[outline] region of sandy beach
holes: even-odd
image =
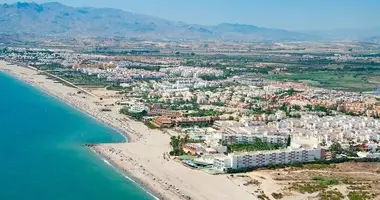
[[[118,113],[119,107],[117,106],[113,107],[111,112],[103,112],[99,110],[105,107],[104,102],[111,102],[118,99],[104,99],[101,101],[98,97],[81,92],[77,93],[80,89],[65,85],[44,75],[33,69],[9,64],[0,60],[0,71],[9,74],[62,100],[102,122],[114,128],[123,134],[128,138],[129,143],[109,144],[99,144],[89,147],[94,151],[106,159],[121,171],[127,174],[143,187],[160,199],[199,199],[210,200],[218,199],[222,200],[237,199],[241,200],[250,199],[257,199],[253,194],[240,185],[235,183],[229,179],[227,175],[212,175],[185,167],[168,156],[170,136],[162,131],[149,129],[140,122],[133,121]]]

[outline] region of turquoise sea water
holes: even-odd
[[[154,199],[136,185],[114,170],[83,145],[87,143],[116,142],[124,139],[120,134],[60,101],[26,84],[7,75],[0,73],[0,200],[125,200]]]

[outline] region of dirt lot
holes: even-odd
[[[306,199],[337,200],[343,199],[354,200],[365,200],[380,199],[380,163],[363,163],[350,162],[330,165],[306,165],[301,168],[296,168],[292,167],[283,169],[273,170],[266,170],[254,171],[249,173],[228,175],[230,180],[254,194],[260,199],[266,199],[302,200]]]

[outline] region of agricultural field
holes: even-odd
[[[312,86],[320,87],[329,89],[340,90],[355,92],[365,92],[372,91],[378,88],[380,84],[380,82],[378,83],[379,78],[376,74],[356,73],[335,72],[321,71],[316,72],[312,72],[298,73],[285,74],[269,75],[266,77],[272,80],[287,81],[291,81],[302,82],[307,83]]]

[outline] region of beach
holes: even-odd
[[[33,69],[9,64],[0,60],[0,71],[11,75],[58,98],[100,121],[115,129],[124,135],[128,141],[124,143],[110,144],[100,144],[90,145],[90,148],[109,163],[125,174],[159,199],[248,199],[257,199],[254,195],[239,185],[231,181],[227,175],[211,175],[201,171],[188,168],[173,159],[166,153],[170,151],[170,135],[158,130],[151,130],[142,123],[131,120],[118,112],[119,106],[113,106],[111,112],[102,112],[105,102],[110,102],[115,101],[114,96],[109,99],[101,99],[95,95],[87,94],[80,89],[59,82]]]
[[[121,175],[119,171],[105,164],[100,157],[84,145],[89,144],[124,142],[125,137],[110,127],[50,95],[38,89],[7,74],[0,72],[0,87],[2,92],[0,108],[1,112],[0,119],[0,140],[2,144],[0,148],[0,157],[3,161],[0,167],[1,186],[0,199],[22,200],[27,199],[52,200],[81,200],[85,199],[100,200],[108,199],[117,200],[131,199],[150,200],[155,199],[138,185]]]

